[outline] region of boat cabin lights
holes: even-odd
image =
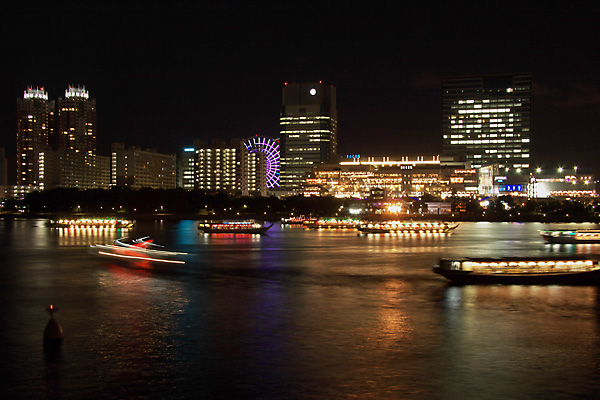
[[[589,267],[593,266],[593,261],[589,260],[568,260],[564,261],[532,261],[506,262],[494,262],[462,261],[462,270],[473,270],[473,268],[507,268],[505,267],[513,268],[517,267],[523,269],[538,267],[547,267],[551,268],[554,267],[558,268],[573,267]]]

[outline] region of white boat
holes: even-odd
[[[584,244],[600,243],[600,230],[596,229],[559,229],[557,230],[541,230],[540,234],[547,243],[558,244]]]
[[[185,264],[184,258],[188,253],[165,250],[163,246],[155,244],[150,237],[144,237],[135,239],[122,238],[117,239],[111,244],[99,244],[90,246],[91,250],[98,255],[122,261],[144,261],[154,263],[160,263]]]

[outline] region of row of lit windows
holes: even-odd
[[[302,116],[298,117],[280,117],[280,120],[282,121],[305,120],[310,119],[314,119],[327,120],[332,118],[328,116],[313,116],[309,117],[305,116]]]
[[[530,139],[526,138],[524,139],[515,139],[511,141],[509,140],[508,142],[504,139],[486,139],[476,140],[478,139],[472,140],[452,140],[451,139],[450,144],[454,145],[469,144],[481,144],[502,143],[529,143]]]
[[[477,135],[477,138],[492,138],[501,137],[506,138],[519,137],[520,135],[518,132],[517,134],[511,133],[500,133],[500,135],[497,133],[487,133],[485,134],[481,134]],[[448,139],[450,136],[450,139],[455,139],[468,138],[472,135],[454,134],[452,135],[443,135],[443,139]],[[512,128],[511,130],[507,129],[504,131],[509,132],[513,132]]]
[[[493,109],[459,109],[458,112],[460,114],[471,114],[490,113],[510,113],[512,109],[508,108],[495,108]]]
[[[284,134],[288,135],[293,134],[298,134],[317,133],[325,133],[330,134],[334,133],[330,130],[284,130],[279,132],[281,133],[279,134]]]

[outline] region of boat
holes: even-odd
[[[132,228],[135,222],[132,220],[104,218],[95,218],[91,219],[69,219],[49,220],[48,225],[52,227],[63,228],[94,228],[115,229]]]
[[[185,264],[184,258],[188,253],[167,250],[161,245],[156,244],[149,236],[134,239],[126,238],[121,238],[114,240],[112,244],[98,244],[90,246],[91,251],[98,255],[124,261],[145,261],[153,263],[162,263]]]
[[[438,264],[433,267],[433,272],[441,275],[455,283],[462,284],[531,284],[535,285],[546,284],[590,284],[600,281],[600,265],[597,260],[587,257],[571,256],[569,257],[516,257],[494,258],[441,258]]]
[[[311,229],[357,229],[362,222],[361,220],[357,219],[353,219],[345,218],[347,219],[327,218],[318,218],[320,219],[305,222],[303,225]]]
[[[371,221],[366,223],[361,224],[358,228],[360,232],[373,234],[390,233],[404,234],[407,233],[447,233],[458,227],[458,224],[454,224],[443,222],[415,222],[393,221],[383,221],[379,222],[375,221]]]
[[[559,229],[557,230],[541,230],[540,233],[546,243],[557,244],[575,244],[586,243],[584,244],[600,243],[600,230],[594,229]]]
[[[317,221],[317,218],[301,216],[295,217],[292,216],[287,218],[282,218],[281,221],[282,224],[297,225],[302,225],[306,223],[313,222]]]
[[[237,220],[215,221],[206,221],[199,224],[198,229],[206,233],[247,234],[264,234],[274,225],[272,224],[268,225],[260,223],[253,219],[249,219],[245,220]]]

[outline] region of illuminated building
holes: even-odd
[[[178,177],[178,186],[186,190],[192,190],[196,188],[196,149],[193,147],[188,147],[183,149],[183,151],[179,160]]]
[[[49,100],[44,88],[36,88],[30,87],[24,92],[23,99],[17,99],[17,139],[16,143],[17,157],[17,186],[31,186],[44,187],[44,168],[43,161],[40,165],[40,154],[48,151],[51,147],[51,141],[53,137],[54,115],[55,102]]]
[[[223,191],[239,193],[245,196],[250,195],[268,196],[271,190],[278,188],[280,173],[279,167],[280,155],[278,141],[265,137],[255,136],[245,140],[233,139],[228,146],[223,140],[213,140],[210,145],[202,141],[196,141],[196,167],[195,171],[196,179],[195,188],[210,191]]]
[[[129,187],[135,189],[147,188],[158,189],[172,189],[176,188],[176,155],[172,154],[164,154],[149,150],[145,150],[135,147],[126,148],[122,143],[113,143],[111,147],[111,186],[120,187]]]
[[[65,91],[65,97],[58,100],[58,154],[46,154],[46,162],[55,164],[53,166],[48,165],[48,179],[52,182],[51,187],[57,186],[83,189],[108,188],[110,174],[108,158],[102,158],[97,155],[97,123],[96,100],[90,97],[89,92],[82,86],[69,86]]]
[[[210,146],[205,144],[196,148],[197,164],[197,168],[196,173],[197,181],[196,188],[209,191],[236,191],[240,189],[239,179],[240,151],[241,142],[235,138],[229,147],[223,140],[213,140]]]
[[[295,192],[301,192],[306,174],[319,164],[327,164],[337,161],[337,123],[336,90],[334,86],[320,83],[296,83],[286,84],[282,90],[282,108],[280,118],[281,172],[281,185],[282,191]]]
[[[482,76],[447,78],[443,80],[442,106],[442,116],[443,154],[460,155],[475,168],[498,163],[499,168],[525,169],[530,167],[531,109],[531,93],[532,79],[530,74]]]
[[[253,192],[258,193],[262,196],[268,196],[268,189],[278,189],[280,185],[280,151],[278,141],[268,138],[256,136],[244,141],[242,149],[242,194],[247,195]]]
[[[407,196],[418,197],[427,193],[437,196],[445,197],[453,195],[458,196],[474,196],[478,194],[478,172],[465,163],[436,156],[430,158],[420,157],[402,157],[395,159],[388,157],[377,158],[373,157],[354,157],[338,164],[320,165],[306,177],[304,196],[315,196],[330,195],[340,198],[365,199],[373,197],[376,192],[379,201],[384,193],[386,199],[397,199]]]
[[[595,188],[595,179],[591,169],[574,168],[570,169],[565,169],[561,168],[557,170],[539,170],[530,174],[529,196],[538,198],[553,197],[565,198],[586,197],[596,197],[597,195]]]

